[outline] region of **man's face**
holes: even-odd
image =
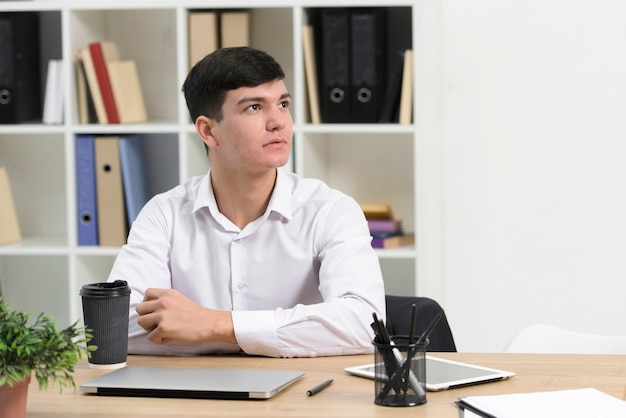
[[[215,146],[211,148],[212,158],[218,158],[221,164],[235,169],[253,171],[279,167],[287,163],[290,155],[292,139],[292,119],[289,109],[291,98],[282,80],[279,80],[253,87],[245,87],[227,92],[223,108],[223,119],[219,122],[213,121],[211,131],[215,141]]]

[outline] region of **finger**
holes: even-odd
[[[146,315],[155,312],[157,303],[153,301],[151,302],[142,302],[137,304],[135,308],[136,312],[141,316],[142,315]]]
[[[156,300],[156,299],[160,298],[165,291],[165,289],[155,288],[149,288],[145,290],[143,302],[147,301]]]
[[[168,343],[172,341],[174,339],[170,338],[164,337],[160,331],[159,327],[155,327],[148,335],[148,340],[156,344],[160,345]]]
[[[152,330],[152,331],[148,333],[148,340],[154,343],[159,345],[163,343],[163,339],[158,329],[158,327],[157,327]]]
[[[137,323],[145,330],[150,333],[151,332],[158,327],[158,319],[156,315],[150,314],[140,316],[137,320]]]

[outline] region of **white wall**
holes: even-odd
[[[626,1],[614,0],[442,0],[443,103],[443,190],[444,212],[445,305],[460,351],[501,351],[508,340],[526,323],[545,322],[580,331],[626,335]]]

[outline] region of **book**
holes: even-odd
[[[364,213],[367,220],[380,219],[394,219],[394,218],[391,206],[387,203],[381,202],[360,202],[359,204]]]
[[[188,16],[189,62],[189,70],[199,61],[207,55],[219,48],[218,19],[218,13],[211,11],[190,11]]]
[[[118,112],[112,89],[107,67],[109,62],[119,61],[119,55],[117,51],[117,47],[113,42],[105,41],[100,42],[93,42],[88,45],[102,99],[106,113],[108,123],[112,124],[116,124],[120,123]]]
[[[6,244],[18,242],[21,240],[21,234],[8,176],[7,171],[5,167],[0,167],[0,244]]]
[[[393,234],[391,236],[383,237],[372,237],[371,245],[374,248],[388,249],[411,245],[415,244],[415,235],[411,233],[397,235]]]
[[[0,124],[13,124],[27,122],[42,122],[42,107],[40,73],[40,54],[39,13],[29,12],[9,12],[0,14]]]
[[[393,233],[397,232],[402,231],[402,221],[398,219],[368,219],[368,226],[371,233]]]
[[[108,65],[109,74],[116,105],[118,110],[119,118],[121,123],[139,123],[147,121],[147,114],[139,77],[135,61],[129,60],[110,62]]]
[[[93,102],[97,118],[96,122],[100,124],[107,124],[108,120],[103,99],[96,74],[94,65],[89,48],[84,48],[79,50],[80,57],[82,62],[88,89]]]
[[[55,59],[51,59],[48,63],[45,89],[43,113],[42,120],[44,124],[50,124],[54,125],[63,123],[64,107],[64,102],[63,98],[64,94],[63,85],[63,77],[62,60]]]
[[[626,401],[612,396],[593,388],[577,389],[548,391],[538,392],[475,396],[460,398],[456,403],[463,412],[468,412],[466,416],[505,418],[552,418],[557,417],[578,418],[601,417],[626,417]]]
[[[402,230],[395,231],[381,232],[371,231],[370,229],[370,236],[373,238],[388,238],[397,236],[402,235],[404,234]]]
[[[119,136],[118,143],[121,169],[127,220],[128,227],[131,227],[138,214],[150,197],[147,168],[144,146],[144,141],[141,135]]]
[[[94,246],[99,244],[98,235],[97,206],[94,144],[95,139],[95,135],[76,135],[75,140],[76,193],[77,217],[77,233],[78,245],[83,246]]]
[[[311,123],[320,125],[321,121],[319,99],[317,65],[315,55],[314,27],[311,25],[304,25],[302,28],[303,50],[305,72],[308,100]]]
[[[87,92],[87,88],[83,65],[79,54],[76,54],[74,61],[74,67],[76,86],[76,95],[77,119],[79,124],[89,124],[89,117]]]
[[[95,157],[97,201],[97,214],[99,245],[104,246],[120,246],[126,243],[127,229],[121,169],[118,147],[118,137],[114,136],[96,137],[94,149]]]
[[[413,54],[412,50],[406,50],[404,56],[404,62],[402,78],[402,84],[400,100],[399,115],[399,124],[412,124],[413,100]]]
[[[86,76],[81,54],[78,52],[75,57],[76,86],[77,102],[77,114],[78,122],[81,124],[97,123],[97,117],[93,100],[93,98],[87,84]]]
[[[250,23],[251,15],[249,11],[234,11],[230,12],[224,12],[220,13],[220,48],[242,46],[250,46]]]

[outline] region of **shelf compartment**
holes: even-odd
[[[413,136],[409,134],[383,133],[368,134],[362,133],[328,133],[324,134],[307,134],[297,138],[296,145],[296,167],[301,176],[318,178],[326,182],[329,186],[338,189],[359,201],[387,202],[391,205],[395,217],[403,220],[405,231],[410,232],[414,231],[414,216],[415,204],[414,187]]]
[[[73,10],[70,15],[70,49],[67,53],[73,60],[78,50],[87,47],[90,42],[103,41],[112,41],[116,43],[121,60],[132,60],[136,62],[148,120],[176,124],[178,120],[178,98],[181,92],[178,85],[177,68],[176,9],[123,9],[121,10]],[[75,74],[72,75],[72,101],[75,96]],[[75,105],[74,109],[73,120],[77,120]]]
[[[16,134],[0,134],[0,166],[6,167],[22,237],[24,238],[24,245],[31,245],[39,246],[42,242],[61,243],[67,243],[67,229],[66,214],[67,210],[66,169],[67,162],[65,156],[64,135],[57,133],[20,133]]]

